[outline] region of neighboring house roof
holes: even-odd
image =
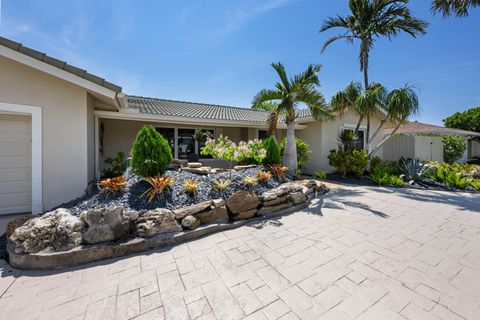
[[[128,109],[137,110],[140,114],[145,114],[175,117],[181,117],[201,119],[233,121],[244,121],[260,123],[266,122],[268,118],[269,112],[265,111],[258,111],[246,108],[192,102],[153,98],[137,96],[127,95]],[[309,117],[310,113],[308,109],[301,109],[298,113],[298,118]],[[280,118],[279,122],[283,121]]]
[[[46,54],[22,45],[22,44],[8,39],[0,36],[0,45],[16,51],[35,59],[43,62],[60,69],[85,79],[96,84],[116,92],[121,92],[122,88],[119,86],[109,82],[102,78],[87,72],[87,71],[76,67],[69,64],[63,61],[51,57]]]
[[[462,130],[460,129],[450,128],[428,124],[415,121],[413,122],[408,122],[400,127],[395,134],[412,134],[412,135],[420,133],[421,134],[439,134],[473,136],[480,136],[480,133],[471,131]],[[385,128],[384,133],[389,135],[395,129],[392,127],[390,128]]]

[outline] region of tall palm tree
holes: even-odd
[[[273,135],[276,139],[277,137],[277,130],[276,132],[278,121],[280,116],[278,111],[277,109],[278,105],[279,104],[272,101],[264,101],[264,102],[251,108],[254,110],[268,111],[269,115],[267,119],[267,135],[269,136]]]
[[[419,102],[417,94],[414,87],[407,85],[403,87],[392,91],[387,95],[386,105],[387,115],[386,117],[370,140],[370,143],[380,131],[387,120],[395,123],[395,126],[391,133],[387,136],[369,152],[369,157],[376,153],[377,150],[397,132],[401,125],[405,124],[407,122],[408,118],[419,113]]]
[[[263,89],[255,96],[252,102],[252,109],[259,109],[266,101],[271,101],[275,103],[276,107],[270,112],[277,114],[277,117],[282,116],[284,117],[287,128],[286,144],[284,154],[284,163],[288,168],[290,174],[294,175],[297,168],[297,154],[295,138],[295,121],[299,104],[305,104],[309,109],[313,117],[318,120],[334,118],[329,110],[324,97],[318,90],[319,80],[317,75],[321,68],[321,65],[309,65],[305,71],[288,79],[283,63],[271,63],[278,75],[281,81],[275,83],[275,89]],[[275,126],[272,119],[275,117],[270,117],[269,126]]]
[[[386,37],[390,40],[402,32],[405,32],[415,38],[418,34],[425,34],[428,26],[428,22],[413,17],[407,6],[410,0],[349,0],[349,7],[351,14],[346,16],[331,17],[324,21],[319,32],[324,32],[331,29],[338,28],[344,29],[343,31],[327,40],[322,47],[322,53],[331,44],[338,40],[345,40],[352,43],[356,40],[360,41],[359,59],[360,65],[360,69],[364,75],[364,87],[368,89],[369,85],[368,71],[370,51],[373,47],[376,39],[380,37]],[[367,115],[367,137],[369,137],[370,131],[370,120]]]
[[[347,109],[352,110],[359,118],[354,133],[357,134],[363,119],[371,117],[377,112],[377,108],[384,108],[387,95],[386,89],[380,83],[371,83],[365,91],[359,82],[351,82],[345,89],[336,93],[332,98],[330,104],[333,110],[339,113],[341,118]],[[365,147],[366,149],[368,146],[368,142]]]
[[[431,8],[434,13],[442,13],[444,17],[448,16],[453,15],[460,17],[468,16],[470,8],[480,7],[480,0],[433,0]]]

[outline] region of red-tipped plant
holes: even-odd
[[[145,180],[150,186],[146,191],[142,193],[141,197],[142,197],[146,196],[147,198],[148,203],[151,203],[155,197],[158,197],[163,194],[163,193],[169,186],[173,184],[174,180],[172,177],[168,176],[158,176],[156,177],[150,177],[144,178],[144,182]]]
[[[102,190],[102,192],[106,193],[108,195],[112,195],[125,189],[127,181],[123,175],[117,177],[104,179],[99,182],[98,185]]]

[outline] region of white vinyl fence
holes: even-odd
[[[418,158],[425,161],[434,161],[443,162],[443,146],[442,137],[426,136],[409,136],[397,135],[399,136],[394,136],[385,143],[383,147],[383,158],[386,160],[398,161],[401,157],[408,158]]]

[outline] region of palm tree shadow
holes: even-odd
[[[383,218],[387,218],[390,216],[383,212],[376,210],[372,208],[368,205],[361,202],[351,200],[354,198],[361,196],[364,192],[357,189],[339,189],[341,190],[336,190],[328,194],[327,196],[319,198],[313,200],[309,207],[306,210],[307,213],[323,216],[322,210],[323,208],[338,209],[346,210],[349,207],[363,210],[369,212],[374,215]]]

